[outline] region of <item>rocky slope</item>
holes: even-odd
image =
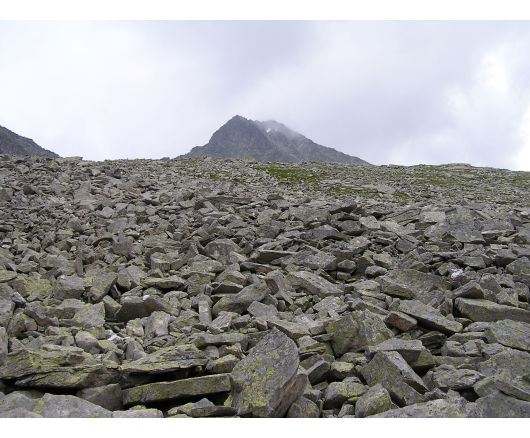
[[[53,152],[43,148],[30,139],[19,135],[1,126],[0,127],[0,154],[24,155],[48,157],[49,158],[57,158],[60,156]]]
[[[360,158],[347,155],[332,148],[320,145],[300,134],[275,121],[253,121],[237,115],[230,120],[213,134],[207,145],[195,147],[180,158],[194,158],[207,156],[218,158],[240,158],[251,157],[261,162],[333,162],[349,164],[370,164]]]
[[[94,162],[69,159],[0,156],[0,417],[206,417],[210,416],[303,417],[530,417],[530,174],[462,165],[401,167],[324,164],[268,164],[237,160],[133,160]]]

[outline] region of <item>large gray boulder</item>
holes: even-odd
[[[305,387],[308,383],[307,376],[298,372],[299,361],[297,345],[288,336],[276,329],[272,329],[257,345],[250,350],[248,355],[236,365],[231,374],[232,386],[232,406],[236,408],[239,416],[276,417],[283,417],[293,402],[301,396]]]

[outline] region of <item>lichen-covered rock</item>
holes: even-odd
[[[445,391],[450,389],[455,390],[460,390],[472,388],[473,385],[484,377],[482,374],[476,371],[468,369],[457,369],[453,366],[449,365],[442,365],[432,371],[432,380],[435,386]]]
[[[500,320],[507,319],[529,323],[530,323],[530,311],[524,309],[506,305],[498,304],[489,300],[477,299],[457,298],[455,301],[455,307],[461,315],[474,321],[490,321],[494,322]]]
[[[150,408],[152,409],[134,409],[122,411],[116,411],[112,412],[112,418],[164,418],[163,412],[157,409]]]
[[[8,338],[6,330],[4,327],[0,327],[0,366],[3,364],[8,353]]]
[[[61,388],[81,388],[104,385],[117,380],[117,374],[115,370],[109,367],[108,363],[104,364],[79,348],[73,347],[63,347],[57,350],[43,351],[19,350],[9,353],[0,369],[0,378],[14,382],[15,385],[24,387]]]
[[[330,383],[325,392],[324,399],[324,409],[336,408],[340,408],[345,401],[350,400],[354,401],[361,396],[368,390],[367,386],[360,383],[359,379],[354,377],[349,377],[340,382],[334,382]]]
[[[326,330],[332,337],[332,346],[336,356],[340,356],[349,351],[360,351],[371,345],[376,345],[392,337],[392,333],[386,326],[381,318],[369,311],[350,312],[341,318],[326,325]]]
[[[297,272],[292,272],[288,275],[287,279],[292,286],[306,290],[308,293],[316,295],[322,298],[329,296],[343,295],[343,291],[336,285],[319,276],[307,271],[295,271]]]
[[[478,418],[482,417],[482,411],[473,403],[469,403],[462,397],[457,399],[441,399],[418,403],[398,409],[388,410],[380,414],[374,415],[371,417],[388,418]]]
[[[153,403],[197,396],[227,392],[231,389],[229,374],[217,374],[177,380],[168,382],[158,382],[146,384],[123,390],[123,402],[124,406],[139,404]]]
[[[508,347],[514,348],[527,351],[530,351],[530,324],[518,321],[507,319],[490,324],[484,333],[489,343],[499,343]]]
[[[113,384],[90,388],[86,388],[81,390],[76,393],[76,396],[111,411],[121,410],[122,406],[122,391],[120,385],[116,383],[117,384]]]
[[[184,369],[205,366],[208,360],[204,354],[193,345],[188,344],[174,346],[161,348],[155,352],[132,361],[126,361],[121,365],[120,370],[125,373],[136,373],[155,374],[166,373]]]
[[[380,384],[373,386],[363,395],[359,399],[355,404],[355,416],[359,418],[363,418],[371,415],[375,415],[389,410],[392,406],[392,402],[389,392]]]
[[[37,403],[31,411],[45,418],[109,418],[113,415],[110,411],[90,402],[75,396],[67,395],[59,395],[45,394]]]
[[[254,347],[250,350],[247,356],[236,365],[231,374],[232,386],[232,406],[238,410],[238,415],[245,416],[250,414],[260,417],[283,417],[291,405],[302,393],[307,382],[307,376],[298,373],[299,360],[297,347],[293,340],[274,328]]]
[[[286,416],[288,418],[318,418],[320,415],[320,410],[316,404],[312,401],[303,396],[302,396],[295,400],[292,404],[289,409]]]
[[[393,400],[400,406],[423,402],[422,394],[426,392],[427,388],[421,378],[416,374],[399,353],[392,351],[390,352],[380,352],[376,354],[372,360],[361,369],[362,376],[370,386],[381,384],[390,394]]]
[[[480,373],[486,376],[493,376],[500,373],[509,375],[513,378],[530,374],[530,354],[524,351],[503,347],[498,353],[494,354],[486,360],[479,363],[477,368]]]
[[[499,391],[494,391],[494,392],[484,397],[479,398],[476,402],[476,405],[483,411],[483,417],[490,418],[530,418],[530,402],[522,400],[506,395]]]
[[[458,322],[445,317],[436,309],[417,300],[404,300],[399,303],[398,309],[399,311],[411,316],[417,320],[420,325],[433,330],[438,330],[444,333],[451,334],[461,332],[463,328],[462,324]]]
[[[242,313],[255,301],[262,301],[267,294],[269,290],[265,284],[262,283],[258,284],[252,284],[244,288],[236,294],[222,297],[212,308],[212,315],[217,316],[223,311]]]
[[[374,346],[369,346],[366,352],[370,357],[381,351],[397,351],[409,364],[417,361],[421,352],[425,350],[421,341],[417,340],[404,340],[395,338],[391,338]]]

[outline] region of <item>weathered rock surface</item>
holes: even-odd
[[[428,166],[354,166],[320,163],[261,163],[245,160],[129,160],[88,162],[78,158],[54,159],[0,155],[0,417],[99,416],[118,418],[202,417],[220,416],[303,417],[431,416],[436,417],[529,416],[530,386],[529,316],[530,312],[530,185],[527,173],[458,165]]]
[[[232,400],[232,406],[238,410],[238,415],[245,416],[250,414],[260,417],[283,417],[290,406],[302,393],[307,383],[307,376],[298,372],[299,359],[297,346],[294,341],[278,330],[273,330],[256,345],[250,350],[248,356],[236,365],[232,372],[231,377],[233,387]]]

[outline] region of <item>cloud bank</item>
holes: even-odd
[[[403,164],[465,162],[475,165],[530,170],[530,41],[530,22],[310,22],[302,21],[126,22],[0,22],[0,124],[64,156],[79,155],[92,159],[175,157],[207,142],[213,131],[235,114],[258,120],[275,119],[316,141],[376,164]]]

